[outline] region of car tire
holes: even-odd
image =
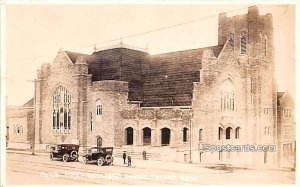
[[[69,157],[69,155],[68,154],[64,154],[63,157],[63,162],[67,162]]]
[[[79,155],[77,155],[75,159],[75,162],[78,162],[79,160]]]
[[[103,166],[105,162],[105,159],[103,157],[99,157],[97,161],[98,166]]]
[[[83,157],[83,163],[86,164],[87,164],[87,158],[85,157]]]
[[[53,154],[54,153],[50,153],[50,160],[53,160],[54,159]]]
[[[77,151],[73,150],[70,154],[70,156],[72,159],[72,160],[77,162],[78,160],[78,155]]]
[[[113,158],[112,157],[111,155],[106,155],[105,159],[106,163],[110,164],[111,163]]]

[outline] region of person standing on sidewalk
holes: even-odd
[[[131,156],[129,155],[127,156],[128,162],[128,167],[131,166]]]
[[[126,154],[124,150],[123,155],[124,164],[126,164]]]
[[[146,160],[146,151],[144,149],[142,155],[143,153],[143,160]]]

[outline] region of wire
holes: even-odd
[[[216,17],[220,15],[218,14],[217,14],[209,16],[200,18],[193,20],[188,21],[176,24],[163,27],[144,32],[138,33],[133,34],[122,37],[122,39],[132,38],[135,37],[151,33],[160,31],[165,30],[176,27],[197,22],[214,17]],[[110,42],[119,41],[120,39],[121,38],[117,38],[113,39],[96,43],[91,44],[76,48],[70,50],[75,50],[82,49],[93,46],[101,44],[110,43]],[[230,13],[246,9],[248,9],[248,5],[247,7],[245,7],[237,9],[231,11],[225,12],[223,13]],[[258,6],[260,5],[255,5]]]
[[[73,51],[73,50],[86,49],[91,47],[95,47],[96,45],[108,43],[118,41],[122,38],[122,39],[126,39],[135,37],[148,34],[150,33],[157,32],[164,30],[170,29],[176,27],[201,21],[207,19],[219,16],[219,14],[215,14],[215,15],[208,16],[200,18],[193,20],[188,21],[180,23],[167,26],[151,30],[133,34],[125,36],[120,38],[116,38],[105,41],[85,45],[80,47],[68,49],[68,50]],[[236,12],[241,10],[248,9],[248,6],[241,8],[226,12],[222,12],[228,14],[229,13]],[[33,57],[36,59],[45,57],[44,54],[43,56]],[[262,6],[260,5],[252,5],[255,6]],[[49,54],[53,54],[51,53],[46,53]]]

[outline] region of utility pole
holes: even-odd
[[[190,118],[190,121],[189,119],[190,125],[190,158],[189,163],[192,163],[192,130],[193,132],[192,125],[192,121],[193,113],[191,113],[189,114]],[[192,110],[190,111],[192,112]]]
[[[32,155],[35,155],[35,133],[36,119],[35,120],[36,114],[36,84],[37,80],[35,79],[33,80],[27,80],[30,82],[34,82],[34,98],[33,102],[34,100],[33,105],[34,109],[33,118],[33,131],[32,146]]]
[[[97,46],[98,45],[94,44],[94,52],[97,52]]]
[[[123,48],[122,45],[123,47],[122,39],[121,37],[120,48],[120,81],[122,81],[122,70],[123,66],[122,68],[123,62],[123,55],[122,50],[123,52]]]

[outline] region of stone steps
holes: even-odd
[[[141,147],[135,146],[131,147],[124,146],[120,148],[115,148],[114,151],[113,155],[114,157],[123,158],[123,152],[126,151],[126,154],[131,156],[132,159],[143,159],[143,154],[142,154],[145,149],[146,152],[146,158],[147,160],[166,161],[175,160],[171,157],[176,156],[176,154],[177,150],[175,148],[171,148],[167,146],[165,147],[157,147],[145,146]]]
[[[143,151],[137,151],[125,149],[120,149],[122,150],[118,150],[114,151],[113,156],[116,157],[123,158],[123,152],[126,151],[127,156],[128,154],[130,155],[132,159],[143,159]],[[146,159],[153,160],[160,160],[161,154],[156,153],[146,152]]]

